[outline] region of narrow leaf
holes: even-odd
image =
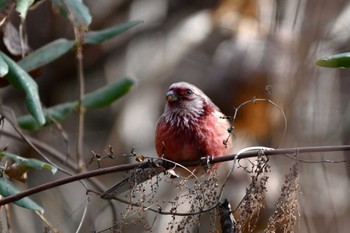
[[[64,4],[65,3],[69,13],[70,13],[70,18],[74,23],[87,26],[91,23],[92,19],[92,18],[87,7],[86,7],[82,1],[72,0],[63,0]]]
[[[21,40],[20,35],[17,28],[10,22],[6,22],[3,26],[2,28],[3,34],[3,42],[6,48],[9,52],[12,55],[19,56],[28,51],[28,47],[26,43],[26,42]]]
[[[47,126],[50,125],[55,122],[58,122],[66,118],[71,112],[77,108],[77,102],[67,102],[69,103],[60,104],[46,110],[45,112],[46,122],[43,126]],[[17,122],[21,128],[28,130],[36,130],[42,128],[42,127],[38,122],[34,120],[34,118],[30,115],[26,115],[17,118]]]
[[[90,44],[96,44],[101,43],[116,36],[117,36],[139,24],[144,21],[131,21],[131,22],[120,24],[113,27],[98,31],[91,31],[87,32],[85,39],[85,43]]]
[[[9,158],[13,160],[20,165],[29,169],[37,169],[39,170],[43,168],[51,170],[51,171],[54,175],[57,171],[57,168],[47,163],[40,161],[36,159],[30,159],[19,156],[6,151],[1,151],[0,153],[0,157],[2,157],[4,156]]]
[[[3,77],[8,73],[9,69],[8,65],[7,64],[1,56],[0,57],[0,77]]]
[[[44,46],[33,52],[18,62],[18,63],[24,70],[28,72],[45,65],[57,59],[67,52],[72,49],[74,45],[74,41],[65,39],[62,38],[54,41]],[[114,27],[99,31],[91,31],[86,34],[85,43],[90,44],[96,44],[101,43],[122,33],[142,22],[143,21],[134,21],[127,23],[118,25]]]
[[[16,11],[19,12],[20,16],[23,20],[26,18],[27,12],[30,6],[33,4],[34,0],[16,0]]]
[[[84,96],[83,102],[82,103],[84,107],[89,108],[99,108],[107,106],[122,96],[126,94],[134,83],[134,80],[128,77],[124,77],[123,79],[111,84],[109,84],[95,91]]]
[[[51,0],[52,6],[55,11],[59,14],[66,18],[68,18],[68,14],[67,9],[65,5],[62,0]]]
[[[11,59],[4,54],[5,53],[0,52],[0,54],[5,62],[6,62],[9,68],[9,72],[7,76],[9,82],[15,87],[25,92],[26,96],[26,101],[27,107],[30,113],[41,126],[45,123],[45,118],[42,109],[38,91],[38,87],[35,81],[31,78],[29,74],[27,73]]]
[[[87,27],[91,23],[92,19],[91,14],[90,16],[89,10],[86,6],[82,1],[74,0],[51,0],[51,1],[56,9],[58,9],[59,13],[65,17],[68,17],[74,24],[78,24]]]
[[[324,57],[317,60],[316,65],[323,67],[332,68],[349,68],[350,66],[350,52],[346,52],[348,53],[344,53],[328,56]]]
[[[126,94],[134,83],[134,80],[128,77],[126,77],[121,80],[114,83],[110,84],[84,96],[83,102],[83,106],[87,108],[99,108],[107,106],[122,96]],[[39,124],[34,120],[32,116],[28,115],[22,116],[16,119],[20,127],[27,130],[36,130],[46,126],[50,125],[54,122],[58,122],[62,120],[68,116],[71,112],[77,109],[78,103],[77,101],[57,105],[46,110],[45,114],[46,122],[43,126]]]
[[[0,194],[5,197],[12,195],[14,195],[20,192],[16,186],[11,182],[3,177],[0,177]],[[14,202],[14,204],[15,204],[24,208],[36,211],[38,211],[42,214],[44,214],[44,209],[29,198],[27,197],[26,197]]]
[[[24,70],[28,72],[40,67],[41,67],[55,60],[60,57],[64,54],[68,52],[74,46],[74,42],[66,39],[58,39],[38,49],[27,56],[18,62],[18,65],[21,66]]]

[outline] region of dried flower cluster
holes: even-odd
[[[298,162],[295,162],[293,166],[290,168],[290,172],[285,177],[285,181],[283,186],[281,190],[281,195],[275,206],[276,206],[276,210],[273,215],[269,218],[268,223],[267,229],[264,231],[267,233],[273,233],[279,230],[286,232],[294,232],[294,228],[296,224],[299,217],[298,208],[298,196],[300,192],[299,179],[299,169]]]
[[[215,227],[216,219],[216,208],[211,208],[216,206],[218,202],[218,194],[219,196],[217,174],[214,172],[202,178],[202,180],[196,180],[193,185],[179,186],[177,187],[179,192],[175,199],[176,201],[171,209],[176,213],[178,209],[182,207],[182,205],[189,205],[188,214],[179,221],[176,220],[179,217],[173,216],[173,221],[169,223],[167,230],[170,230],[174,232],[192,232],[191,228],[192,229],[197,228],[201,217],[206,214],[210,215],[211,226],[209,231],[214,231]],[[209,209],[212,209],[208,212],[204,213],[203,212]],[[184,200],[182,202],[179,200]]]
[[[251,183],[247,189],[246,194],[239,207],[238,210],[240,214],[237,220],[237,232],[253,232],[256,226],[257,221],[261,210],[264,206],[264,201],[266,194],[267,189],[266,186],[269,177],[267,175],[270,171],[270,166],[268,163],[268,158],[263,155],[257,156],[256,163],[252,163],[252,167],[249,171],[245,168],[246,171],[252,174],[251,177]]]

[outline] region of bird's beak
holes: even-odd
[[[174,102],[179,100],[178,94],[177,96],[174,92],[175,91],[170,90],[172,91],[168,91],[166,95],[166,100],[169,102]]]

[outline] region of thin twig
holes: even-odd
[[[285,136],[287,132],[288,127],[288,123],[287,118],[282,108],[277,104],[271,100],[269,99],[265,99],[255,98],[255,97],[242,103],[237,107],[235,109],[234,116],[233,114],[231,125],[232,123],[232,128],[234,124],[240,109],[241,108],[250,103],[262,102],[266,102],[272,105],[280,111],[283,117],[284,127],[283,136],[280,138],[285,138]]]
[[[77,169],[76,164],[71,160],[66,158],[66,155],[47,144],[39,140],[34,138],[27,135],[24,137],[34,145],[43,151],[50,154],[51,155],[59,162],[65,165],[70,169],[74,171],[78,170]],[[0,130],[1,135],[3,135],[19,141],[24,141],[22,137],[15,133],[3,130]]]
[[[81,228],[82,228],[83,224],[84,221],[82,220],[86,219],[86,217],[89,205],[89,198],[87,195],[87,199],[85,201],[85,205],[81,220],[79,223],[79,224],[75,232],[77,233],[80,232]]]
[[[26,139],[29,141],[38,148],[48,153],[54,157],[57,160],[65,165],[71,170],[75,171],[77,169],[76,166],[76,162],[75,164],[72,160],[66,159],[66,158],[65,154],[64,154],[52,147],[34,138],[30,137],[27,135],[25,135]],[[94,187],[99,191],[103,191],[107,188],[98,180],[93,177],[89,179],[89,180]],[[7,136],[20,141],[23,141],[22,137],[19,136],[11,132],[0,130],[1,135]]]
[[[35,211],[35,213],[47,226],[50,230],[52,232],[57,233],[60,232],[56,229],[54,227],[39,211]]]
[[[0,112],[1,114],[13,128],[30,147],[44,159],[44,160],[53,165],[60,171],[66,174],[71,175],[73,175],[72,174],[64,169],[53,162],[43,153],[23,134],[21,130],[14,121],[16,118],[14,114],[13,110],[3,105],[1,106],[0,107]]]

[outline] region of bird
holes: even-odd
[[[232,127],[226,116],[220,110],[203,91],[202,91],[194,85],[186,82],[177,82],[170,85],[165,97],[166,100],[163,114],[159,118],[156,128],[154,141],[157,154],[160,158],[177,163],[199,160],[201,157],[210,156],[214,157],[228,155],[232,150],[233,139],[230,135]],[[165,169],[154,169],[150,168],[145,170],[140,170],[135,173],[133,177],[129,177],[105,191],[101,196],[103,199],[110,199],[117,195],[123,193],[137,184],[146,181],[151,177],[161,173]],[[197,167],[191,167],[185,171],[193,174]],[[211,167],[213,171],[218,168],[218,163]],[[202,175],[204,170],[200,168],[200,172],[196,173]],[[182,176],[185,172],[180,172]],[[174,176],[178,176],[176,172]]]
[[[170,86],[166,95],[166,101],[164,111],[158,121],[155,134],[155,145],[156,151],[159,157],[176,162],[193,161],[199,160],[201,157],[210,156],[221,156],[231,154],[233,141],[230,133],[231,125],[227,118],[203,91],[192,84],[185,82],[178,82],[171,85]],[[216,169],[218,166],[214,166]]]

